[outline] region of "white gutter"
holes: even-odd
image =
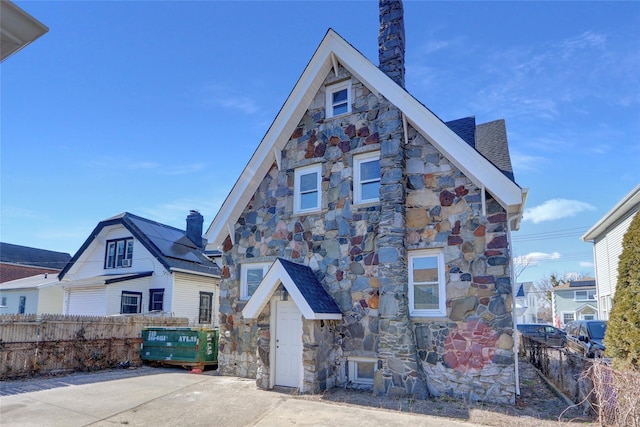
[[[515,387],[516,395],[520,397],[519,370],[519,344],[518,333],[516,325],[517,324],[516,309],[516,280],[513,259],[513,249],[511,231],[511,219],[517,219],[518,215],[507,218],[507,226],[509,241],[510,252],[511,252],[509,259],[510,265],[510,275],[512,286],[512,307],[513,335],[513,345],[515,361]]]
[[[209,277],[216,278],[220,279],[222,277],[220,275],[216,275],[208,273],[200,272],[196,272],[196,271],[178,268],[171,268],[171,272],[176,272],[192,274],[196,275]]]

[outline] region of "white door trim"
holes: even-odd
[[[278,324],[277,319],[277,304],[280,299],[279,295],[271,298],[270,305],[271,303],[271,311],[270,315],[271,327],[270,354],[269,358],[270,368],[269,386],[272,388],[277,385],[276,382],[276,362],[277,345],[276,341]],[[302,335],[300,339],[299,377],[298,388],[300,392],[304,392],[303,388],[304,370],[302,358]],[[301,328],[302,326],[302,315],[301,317]],[[299,309],[296,304],[296,308]]]

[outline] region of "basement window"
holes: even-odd
[[[357,357],[352,357],[348,359],[349,380],[353,383],[358,384],[372,385],[374,381],[374,375],[377,370],[377,360],[373,358]]]
[[[326,87],[326,117],[329,118],[344,114],[351,113],[351,81],[348,80],[343,82]]]

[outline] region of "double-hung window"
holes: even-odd
[[[294,213],[301,213],[317,211],[321,209],[321,178],[322,164],[317,164],[296,169],[294,175]]]
[[[141,312],[141,307],[142,293],[136,292],[122,291],[121,298],[121,314],[133,314]]]
[[[247,300],[253,295],[267,272],[271,264],[269,263],[250,263],[241,265],[241,286],[240,299]]]
[[[133,245],[133,238],[127,238],[125,239],[111,240],[107,241],[105,259],[105,269],[127,267],[131,267],[132,263]]]
[[[212,309],[213,293],[205,292],[200,292],[199,305],[199,324],[206,324],[211,323],[212,315]]]
[[[409,294],[410,314],[413,316],[446,316],[446,294],[444,263],[443,255],[440,250],[420,250],[409,253]]]
[[[164,289],[149,289],[149,311],[163,311]]]
[[[351,81],[347,80],[333,85],[327,86],[326,91],[327,96],[326,99],[326,116],[329,118],[351,112]]]
[[[379,201],[380,183],[381,178],[380,165],[380,154],[378,151],[354,156],[354,202],[357,204]]]

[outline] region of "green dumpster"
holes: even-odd
[[[218,330],[186,327],[179,328],[161,327],[150,327],[143,329],[140,356],[143,361],[152,362],[156,364],[203,368],[208,365],[217,365],[218,349]]]

